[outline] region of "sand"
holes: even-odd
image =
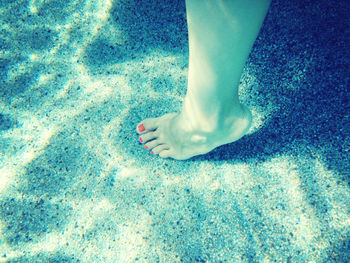
[[[240,87],[240,99],[252,109],[254,120],[249,134],[237,142],[220,147],[210,153],[183,162],[153,156],[139,144],[135,126],[140,120],[180,110],[185,95],[188,64],[188,44],[185,5],[183,1],[146,1],[38,0],[34,1],[0,1],[0,262],[308,262],[349,262],[350,239],[349,84],[350,38],[349,5],[342,1],[274,1],[243,72]]]

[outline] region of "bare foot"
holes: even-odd
[[[222,125],[209,132],[201,130],[200,128],[193,128],[191,124],[189,118],[185,118],[182,113],[176,113],[166,114],[157,118],[146,119],[137,125],[136,132],[140,135],[139,139],[146,149],[150,150],[152,154],[157,154],[163,158],[170,157],[177,160],[184,160],[199,155],[207,153],[219,146],[236,141],[245,135],[249,128],[251,123],[251,114],[248,108],[241,104],[241,112],[230,113],[230,115],[225,117]]]

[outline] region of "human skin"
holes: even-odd
[[[139,139],[146,149],[163,158],[168,157],[179,160],[189,159],[194,156],[207,153],[221,145],[236,141],[245,135],[251,124],[251,111],[239,101],[238,87],[243,68],[266,15],[271,0],[186,0],[186,8],[189,42],[189,63],[187,87],[187,93],[182,106],[181,112],[166,114],[157,118],[146,119],[137,125],[136,132],[140,135]]]

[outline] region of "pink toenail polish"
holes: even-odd
[[[144,148],[147,149],[148,149],[147,145],[145,145]]]
[[[138,130],[141,132],[145,131],[145,128],[143,124],[141,124],[138,126]]]
[[[153,150],[152,152],[151,150],[151,154],[154,154]]]
[[[142,143],[143,141],[141,137],[139,137],[140,142]]]

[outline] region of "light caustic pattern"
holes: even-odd
[[[103,87],[103,83],[90,79],[85,69],[76,62],[78,58],[96,34],[98,28],[102,26],[104,22],[108,17],[108,10],[112,4],[109,0],[102,3],[96,3],[96,6],[86,6],[87,11],[82,18],[80,13],[72,13],[72,22],[64,25],[48,25],[51,30],[60,32],[54,47],[48,50],[44,50],[31,54],[27,54],[27,59],[13,68],[15,70],[8,73],[8,82],[16,78],[38,61],[44,64],[59,63],[65,64],[69,63],[77,78],[68,82],[60,91],[37,110],[39,111],[31,112],[15,108],[21,98],[15,98],[9,106],[2,102],[1,103],[2,112],[9,114],[14,114],[14,110],[22,124],[20,128],[10,131],[5,137],[18,137],[25,142],[26,147],[21,151],[12,156],[3,156],[3,164],[7,165],[1,169],[2,183],[1,188],[6,187],[6,182],[17,173],[16,171],[34,159],[48,143],[50,139],[59,129],[61,122],[65,121],[73,115],[78,114],[86,108],[92,103],[91,93],[87,87],[85,94],[83,89],[81,96],[85,98],[84,103],[80,104],[76,101],[70,101],[70,105],[75,104],[74,114],[69,107],[58,110],[51,111],[49,106],[53,104],[59,99],[65,97],[67,92],[72,86],[82,84],[83,87],[90,86],[95,86],[95,89],[104,88],[100,97],[93,97],[101,100],[110,93],[110,87]],[[69,42],[69,35],[72,25],[77,23],[82,25],[86,23],[90,26],[85,31],[92,33],[90,38],[87,37],[81,45],[75,48],[73,55],[67,58],[63,58],[55,55],[62,46],[70,45],[72,48],[78,44]],[[48,75],[40,75],[36,83],[31,86],[23,97],[29,96],[32,91],[49,82],[49,80],[56,77],[55,72]],[[41,6],[46,1],[32,1],[28,4],[28,8],[32,13],[37,13]],[[51,118],[44,117],[48,111],[54,112]],[[11,58],[11,54],[5,51],[3,55],[4,58]]]
[[[84,10],[73,11],[67,24],[47,25],[50,30],[59,32],[55,46],[47,50],[38,51],[27,55],[27,59],[13,67],[8,73],[8,82],[24,73],[37,62],[44,64],[60,64],[69,66],[72,77],[61,87],[57,87],[54,94],[36,109],[32,111],[15,107],[34,91],[44,85],[51,85],[60,72],[53,72],[40,74],[35,82],[25,93],[21,98],[14,98],[9,105],[0,101],[0,105],[3,113],[15,115],[21,124],[21,127],[4,134],[4,138],[14,138],[23,141],[24,148],[12,155],[8,154],[2,157],[4,166],[0,167],[1,182],[0,189],[6,189],[17,170],[24,166],[37,157],[48,144],[52,136],[59,132],[63,123],[70,121],[87,109],[108,100],[113,97],[118,99],[130,107],[136,104],[140,96],[138,92],[130,87],[128,75],[101,75],[97,77],[90,74],[83,63],[79,62],[86,48],[97,36],[109,17],[109,13],[113,1],[87,1]],[[146,58],[144,61],[131,64],[119,65],[120,70],[124,72],[130,72],[137,68],[153,67],[157,69],[164,63],[175,58],[168,57],[158,63]],[[48,1],[30,1],[27,8],[34,13],[39,12],[41,5]],[[82,27],[85,34],[82,38],[73,40],[69,37],[74,28]],[[118,118],[114,119],[111,126],[116,127],[118,122],[126,115],[128,108]],[[119,32],[114,29],[108,31],[109,37],[118,38]],[[81,88],[79,94],[71,97],[68,93],[77,87]],[[70,49],[70,54],[65,56],[57,55],[63,49]],[[1,55],[5,59],[11,59],[11,54],[5,50]],[[160,97],[158,93],[151,92],[153,98]],[[180,98],[170,94],[168,95],[178,100]],[[51,107],[56,103],[60,105],[56,108]],[[129,101],[136,98],[133,104]],[[10,28],[5,24],[3,28]],[[63,99],[65,104],[60,104]],[[49,112],[51,117],[46,117]],[[110,129],[107,125],[106,132]],[[74,7],[74,3],[69,4]]]
[[[1,156],[0,174],[0,190],[3,197],[11,196],[19,200],[25,199],[37,201],[38,197],[31,197],[20,192],[16,195],[16,186],[21,183],[21,175],[26,166],[41,155],[50,144],[55,136],[69,123],[75,121],[75,117],[88,109],[114,98],[121,101],[129,107],[114,117],[111,122],[103,126],[102,141],[94,138],[89,130],[85,132],[81,126],[81,135],[88,135],[86,146],[98,156],[108,151],[110,156],[105,160],[105,166],[101,173],[101,178],[106,177],[112,168],[130,166],[120,155],[121,149],[108,137],[112,129],[117,130],[122,120],[128,114],[129,108],[134,107],[141,99],[139,93],[131,87],[127,75],[101,75],[97,77],[89,73],[83,63],[79,62],[84,54],[85,50],[102,31],[102,27],[109,27],[105,24],[109,17],[113,1],[85,1],[84,8],[75,10],[74,6],[79,4],[79,1],[68,3],[72,9],[64,24],[51,23],[44,26],[48,29],[58,33],[53,47],[37,51],[27,52],[23,61],[18,62],[7,73],[6,82],[11,83],[33,68],[35,64],[48,65],[54,64],[68,66],[71,77],[64,83],[57,82],[57,77],[61,72],[41,72],[35,81],[21,96],[15,97],[8,103],[0,98],[1,112],[15,118],[19,123],[18,127],[2,132],[2,139],[12,140],[20,144],[18,148],[7,152]],[[34,242],[29,242],[18,247],[12,247],[7,243],[0,241],[0,253],[7,252],[0,255],[1,261],[19,258],[29,252],[33,255],[45,252],[59,251],[69,241],[78,257],[101,254],[100,241],[96,246],[89,244],[85,253],[86,247],[81,247],[81,238],[80,234],[85,233],[95,224],[93,218],[98,215],[112,217],[117,221],[118,215],[108,213],[111,208],[110,202],[106,199],[102,199],[97,206],[94,201],[74,200],[68,201],[70,206],[77,210],[73,221],[85,227],[80,233],[76,233],[75,224],[69,224],[65,232],[53,231],[38,239]],[[113,261],[118,257],[127,259],[134,256],[129,253],[140,238],[134,231],[138,228],[131,217],[128,225],[124,220],[123,226],[118,229],[120,233],[116,244],[102,253],[108,259]],[[166,56],[155,61],[152,57],[132,63],[119,64],[118,69],[122,72],[133,72],[137,68],[157,71],[169,62],[177,59],[176,57]],[[18,107],[34,92],[44,86],[51,87],[58,84],[62,86],[54,87],[52,92],[40,107],[30,108],[24,108]],[[30,1],[27,5],[28,13],[38,14],[44,5],[51,1]],[[3,23],[2,28],[10,35],[15,35],[17,29],[10,24]],[[84,35],[78,39],[71,38],[71,34],[74,28],[83,28]],[[2,59],[12,60],[14,56],[10,50],[1,50],[0,55]],[[121,172],[122,179],[124,174],[132,173],[129,177],[135,177],[141,171],[125,168]],[[119,38],[119,33],[114,27],[107,28],[108,37]],[[22,3],[18,3],[2,8],[1,13],[8,13]],[[39,25],[31,25],[21,24],[21,30],[34,30]],[[62,195],[50,199],[50,203],[55,204],[62,202]],[[79,93],[74,96],[70,96],[70,91],[79,87]],[[2,233],[7,228],[6,218],[1,224]],[[127,242],[123,249],[118,248],[118,242]],[[151,90],[151,96],[156,99],[160,94]],[[182,99],[177,96],[169,93],[168,96],[177,100]],[[63,51],[68,49],[70,54],[62,55]],[[100,240],[105,242],[110,238],[105,236]],[[147,176],[142,176],[145,181]],[[144,220],[149,220],[147,215]]]
[[[328,257],[331,250],[330,242],[335,235],[341,242],[349,232],[350,221],[348,212],[350,192],[347,186],[336,182],[337,174],[329,169],[316,157],[310,161],[301,156],[279,155],[264,162],[248,163],[235,162],[229,163],[193,162],[182,174],[183,166],[175,164],[175,169],[165,169],[163,160],[157,163],[146,162],[139,168],[137,160],[130,159],[126,149],[116,144],[111,135],[117,137],[124,118],[143,100],[146,93],[154,100],[166,97],[176,101],[183,100],[180,96],[168,91],[163,94],[155,90],[146,82],[131,84],[132,75],[144,70],[153,75],[159,74],[183,77],[187,73],[179,67],[167,65],[179,58],[165,52],[150,53],[142,58],[109,67],[120,74],[91,74],[81,61],[87,47],[102,33],[111,38],[123,38],[118,30],[107,23],[114,1],[84,1],[83,7],[75,8],[80,2],[69,2],[70,13],[63,24],[52,23],[45,26],[58,34],[53,46],[39,51],[29,51],[25,60],[19,62],[8,71],[6,80],[9,84],[39,64],[44,65],[64,65],[70,77],[64,82],[56,82],[59,72],[43,71],[23,94],[8,102],[0,99],[0,107],[3,114],[14,116],[21,125],[1,132],[2,139],[12,140],[19,145],[1,155],[0,178],[0,199],[5,200],[13,199],[16,204],[37,203],[44,199],[48,207],[68,207],[69,217],[61,219],[51,218],[61,227],[39,228],[46,233],[32,231],[31,239],[16,243],[11,241],[12,233],[9,229],[11,213],[6,214],[11,208],[2,207],[0,217],[0,262],[31,258],[72,257],[83,262],[135,262],[137,257],[139,262],[178,262],[210,255],[209,263],[223,260],[240,261],[248,249],[256,251],[255,260],[261,262],[286,261],[285,255],[294,251],[301,251],[301,258],[316,262]],[[94,155],[75,175],[80,177],[56,191],[47,190],[52,188],[39,180],[49,180],[56,174],[49,174],[49,179],[41,178],[37,181],[26,180],[24,175],[28,165],[44,154],[47,148],[54,143],[59,133],[75,122],[78,127],[65,139],[83,142],[85,154]],[[115,114],[109,122],[101,123],[76,122],[79,116],[103,103],[116,104]],[[310,204],[307,188],[311,177],[317,186],[318,194],[328,209],[321,220],[316,207]],[[48,87],[50,94],[45,101],[36,107],[19,107],[34,93],[42,87]],[[33,1],[26,3],[27,11],[37,15],[49,1]],[[262,117],[274,109],[252,108],[258,120],[254,125],[254,132],[263,125]],[[32,183],[44,186],[39,194],[22,191]],[[41,214],[32,222],[26,221],[29,212],[23,208],[23,215],[16,218],[28,224],[39,224]],[[12,60],[14,55],[7,50],[1,50],[0,58]],[[0,13],[7,14],[22,1],[6,7],[1,7]],[[15,35],[15,28],[10,24],[4,23],[1,28]],[[72,34],[76,28],[81,28],[82,36],[73,39]],[[17,222],[19,230],[32,228]],[[310,164],[309,172],[305,175],[304,164]],[[54,160],[47,160],[45,165],[49,167]],[[35,29],[34,25],[27,25],[27,30]],[[82,154],[82,162],[87,158]]]

